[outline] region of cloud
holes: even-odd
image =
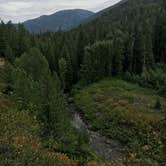
[[[30,19],[41,16],[42,15],[52,14],[53,13],[60,10],[69,9],[79,8],[84,9],[91,10],[96,12],[114,4],[120,0],[94,0],[0,0],[0,18],[6,22],[10,20],[11,20],[16,23],[17,22],[22,22],[28,19]]]

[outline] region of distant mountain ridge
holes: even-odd
[[[51,15],[45,15],[38,17],[38,18],[26,21],[23,23],[26,29],[34,33],[50,31],[56,31],[61,30],[65,31],[78,26],[81,22],[89,17],[90,17],[95,14],[94,13],[90,11],[86,10],[78,9],[75,9],[71,10],[63,10],[55,13]]]

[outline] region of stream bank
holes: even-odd
[[[97,132],[94,132],[91,128],[89,124],[85,123],[85,122],[82,117],[77,110],[77,108],[75,104],[73,103],[69,103],[69,109],[72,114],[72,120],[71,122],[73,126],[74,127],[78,130],[87,132],[87,133],[89,136],[89,145],[91,149],[95,151],[95,153],[109,161],[125,157],[125,150],[124,146],[123,146],[117,141],[111,139],[104,136],[103,136]]]

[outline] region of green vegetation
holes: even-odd
[[[2,70],[1,68],[1,79],[0,81],[2,85],[0,91],[0,124],[1,128],[0,135],[0,164],[3,165],[7,164],[10,165],[44,165],[76,165],[77,161],[91,158],[91,152],[87,144],[88,142],[87,136],[84,133],[78,132],[70,125],[70,117],[67,112],[67,104],[60,88],[60,83],[58,77],[55,72],[52,74],[49,69],[48,64],[45,58],[38,49],[32,48],[29,52],[25,53],[21,57],[16,59],[13,65],[8,64],[8,61]],[[85,158],[82,158],[83,154]]]
[[[41,126],[42,126],[38,121],[36,116],[34,116],[27,111],[19,111],[12,109],[8,109],[10,110],[1,110],[0,117],[0,124],[1,128],[0,133],[0,165],[12,165],[10,166],[20,165],[39,166],[37,165],[43,166],[48,165],[48,164],[53,166],[57,164],[62,166],[69,165],[76,165],[76,162],[73,161],[63,154],[59,153],[54,153],[42,147],[42,143],[40,138]]]
[[[91,125],[93,130],[97,131],[106,136],[119,141],[128,147],[129,161],[122,161],[126,165],[161,165],[165,166],[166,137],[165,133],[166,87],[166,2],[162,0],[123,0],[121,3],[96,15],[90,22],[81,25],[77,28],[67,32],[48,32],[41,34],[32,34],[26,30],[22,24],[17,25],[17,27],[10,22],[6,23],[0,22],[0,60],[3,59],[0,63],[0,116],[1,120],[0,131],[0,162],[7,166],[10,161],[9,165],[26,165],[27,161],[38,166],[38,159],[46,165],[50,162],[53,166],[57,161],[54,162],[50,156],[63,156],[59,165],[63,165],[63,157],[69,162],[74,162],[74,165],[78,160],[78,165],[86,165],[89,161],[94,159],[93,154],[88,146],[88,139],[86,134],[78,132],[71,124],[71,116],[68,111],[67,98],[74,86],[76,85],[82,89],[75,92],[75,100],[78,107],[84,114],[84,118]],[[21,145],[21,156],[16,143],[24,141],[27,145],[27,140],[31,140],[28,146]],[[103,79],[108,80],[94,83]],[[34,151],[34,146],[37,151]]]
[[[3,79],[10,80],[8,76],[9,69],[7,73],[6,70],[0,70],[1,75],[0,78],[0,82],[3,86],[0,87],[0,165],[9,165],[13,166],[17,165],[21,165],[38,166],[36,165],[44,166],[49,164],[53,166],[58,165],[62,166],[69,165],[73,166],[77,165],[77,162],[70,159],[63,153],[57,153],[45,147],[43,141],[42,134],[44,127],[42,123],[38,118],[38,117],[29,107],[26,109],[19,109],[16,102],[13,101],[13,96],[4,94],[5,90],[8,86],[7,87]]]
[[[45,58],[38,49],[32,48],[28,53],[24,53],[20,58],[16,59],[11,75],[13,79],[11,84],[13,85],[12,88],[14,91],[13,97],[17,106],[20,111],[25,110],[32,115],[36,117],[38,121],[42,124],[42,128],[40,132],[40,135],[43,141],[45,147],[52,149],[57,152],[64,152],[71,157],[75,157],[79,159],[82,154],[77,153],[77,147],[81,145],[78,139],[82,133],[78,133],[72,127],[70,123],[70,117],[67,112],[67,106],[64,95],[63,96],[62,92],[57,74],[54,71],[53,75],[50,70],[47,62]],[[86,145],[87,141],[83,138],[81,143]],[[88,148],[83,151],[87,151],[88,156]]]
[[[156,92],[150,89],[145,89],[140,87],[136,84],[132,84],[121,80],[114,80],[108,80],[93,84],[80,90],[76,90],[75,95],[75,100],[78,107],[81,112],[83,112],[85,119],[91,124],[93,129],[98,131],[104,135],[119,141],[128,147],[130,153],[135,154],[135,157],[139,159],[149,159],[159,164],[164,164],[164,160],[161,156],[164,144],[162,141],[162,137],[164,136],[163,130],[165,130],[164,124],[165,124],[164,118],[164,114],[166,110],[166,99],[158,96]]]

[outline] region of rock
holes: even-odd
[[[72,125],[77,129],[82,131],[86,131],[88,133],[89,137],[89,144],[92,149],[99,155],[103,157],[107,160],[111,160],[124,157],[125,155],[125,150],[124,146],[122,146],[119,142],[106,137],[101,135],[97,132],[92,131],[89,126],[85,123],[84,122],[80,114],[76,112],[76,109],[72,103],[71,105],[71,109],[73,113]],[[74,109],[74,113],[73,111]]]

